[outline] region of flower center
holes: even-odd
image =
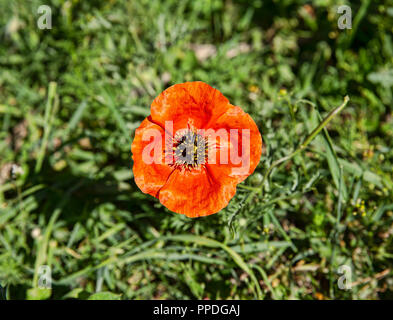
[[[175,165],[189,168],[198,166],[204,164],[207,156],[208,149],[208,145],[206,139],[202,135],[190,130],[186,130],[188,131],[176,135],[174,139],[174,149],[173,147],[174,155]]]

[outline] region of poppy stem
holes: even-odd
[[[263,193],[263,187],[266,180],[274,168],[289,160],[304,150],[308,145],[318,134],[321,130],[325,128],[328,123],[339,113],[341,112],[350,100],[348,96],[345,96],[342,104],[336,108],[331,111],[313,131],[309,134],[301,145],[294,151],[290,154],[284,157],[273,162],[266,172],[264,176],[260,186]]]

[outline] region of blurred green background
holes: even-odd
[[[0,0],[0,283],[9,299],[64,299],[68,298],[159,299],[393,299],[393,149],[393,1],[216,0],[62,1]],[[140,192],[133,180],[130,148],[135,129],[149,113],[150,102],[163,90],[174,83],[203,80],[221,91],[231,102],[251,114],[261,131],[264,143],[263,155],[255,173],[242,184],[227,208],[208,218],[192,219],[170,212],[155,199]],[[270,164],[294,150],[328,112],[339,105],[347,93],[352,100],[304,152],[273,171],[262,196],[258,185]],[[337,5],[350,4],[353,19],[351,30],[339,30]],[[52,30],[39,30],[37,8],[44,3],[52,8]],[[52,269],[52,290],[37,289],[42,264]],[[350,266],[351,290],[340,290],[338,268],[343,265]]]

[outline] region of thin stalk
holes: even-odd
[[[321,130],[325,128],[328,123],[340,112],[343,110],[349,101],[349,97],[345,96],[342,104],[336,108],[331,111],[313,131],[309,134],[301,145],[293,152],[289,155],[282,158],[272,163],[266,172],[261,183],[258,188],[258,191],[255,190],[250,192],[246,198],[244,199],[242,207],[243,207],[251,201],[257,193],[263,194],[263,187],[267,178],[274,168],[278,166],[288,160],[292,158],[299,153],[305,149],[308,145],[316,136]]]
[[[318,134],[322,129],[326,127],[329,122],[339,113],[342,111],[349,101],[349,97],[345,96],[342,104],[336,108],[332,110],[314,130],[309,134],[301,145],[294,151],[290,154],[284,157],[273,162],[266,172],[261,183],[261,188],[263,189],[264,184],[269,175],[275,167],[276,167],[290,159],[304,150],[309,144]]]

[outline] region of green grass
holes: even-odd
[[[389,1],[313,1],[311,6],[300,0],[274,1],[235,1],[213,0],[190,1],[160,0],[123,1],[48,1],[53,13],[51,30],[39,30],[36,25],[40,1],[0,1],[0,285],[7,288],[6,297],[10,299],[41,298],[120,299],[393,299],[393,3]],[[150,112],[149,107],[153,99],[169,85],[193,80],[204,81],[217,88],[234,104],[240,106],[253,117],[263,135],[264,151],[256,172],[240,185],[229,206],[217,214],[204,218],[192,219],[170,212],[155,199],[142,193],[134,183],[130,148],[135,129]],[[337,3],[352,5],[353,27],[351,31],[337,29]],[[48,265],[52,268],[53,286],[51,291],[37,290],[40,265]],[[337,269],[342,265],[352,267],[352,290],[339,290]],[[347,94],[350,98],[348,105],[314,136],[312,132],[342,102]],[[307,145],[303,152],[295,152],[305,141]]]

